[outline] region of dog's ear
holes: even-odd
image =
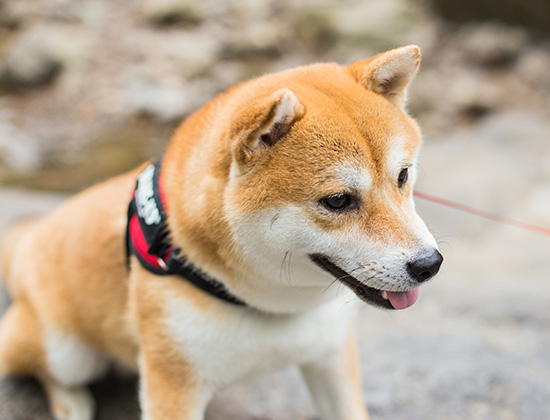
[[[266,97],[251,101],[238,118],[238,122],[233,128],[233,138],[237,137],[238,141],[234,150],[234,160],[242,167],[246,168],[251,166],[264,152],[272,147],[283,137],[287,134],[292,124],[303,116],[304,108],[292,91],[288,89],[281,89]]]
[[[407,96],[407,88],[409,84],[415,76],[419,66],[421,58],[420,48],[414,45],[410,45],[382,53],[369,59],[357,61],[348,67],[348,71],[354,76],[356,80],[372,91],[382,95],[399,107],[403,109],[405,105]]]

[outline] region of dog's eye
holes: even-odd
[[[400,172],[398,176],[398,187],[401,188],[402,188],[407,181],[408,179],[408,168],[403,168]]]
[[[341,211],[352,208],[356,207],[356,201],[352,195],[347,193],[341,193],[332,195],[322,198],[321,202],[323,206],[332,211]]]

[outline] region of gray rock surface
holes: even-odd
[[[417,199],[418,210],[435,234],[446,260],[438,277],[422,288],[419,302],[406,311],[389,313],[365,306],[360,315],[357,329],[360,339],[364,394],[373,419],[512,420],[547,420],[550,413],[550,237],[497,223]],[[426,139],[422,154],[417,189],[550,228],[550,124],[543,114],[514,112],[494,116],[473,127]],[[258,384],[232,386],[218,395],[209,408],[207,420],[268,419],[279,420],[314,419],[315,415],[306,391],[295,370],[291,369],[273,376]],[[8,378],[0,381],[0,420],[48,420],[43,394],[33,381]],[[136,381],[109,377],[92,388],[99,402],[100,419],[121,420],[137,419]],[[45,211],[60,201],[60,196],[0,188],[0,230],[19,215]]]

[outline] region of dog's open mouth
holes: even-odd
[[[417,288],[409,291],[399,292],[393,292],[376,289],[368,286],[358,280],[332,262],[325,256],[318,254],[310,255],[311,260],[320,267],[334,276],[353,291],[359,298],[368,303],[377,306],[388,309],[404,309],[410,307],[416,302],[419,292]]]

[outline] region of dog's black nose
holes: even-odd
[[[436,274],[437,274],[443,261],[443,256],[435,249],[434,252],[428,255],[423,254],[418,258],[409,262],[407,266],[409,273],[417,282],[422,282],[426,281],[431,278]]]

